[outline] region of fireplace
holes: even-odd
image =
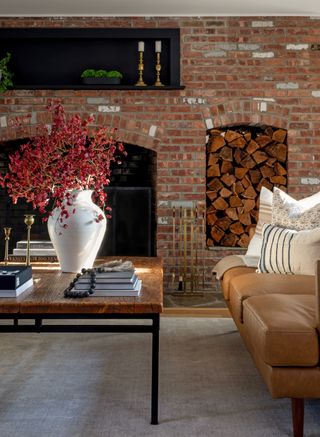
[[[128,154],[120,166],[113,166],[110,186],[106,187],[108,197],[108,205],[113,208],[112,218],[108,220],[107,231],[98,255],[135,256],[154,256],[156,251],[156,222],[155,218],[156,210],[155,202],[156,160],[156,153],[150,150],[130,144],[123,144]],[[12,228],[9,251],[11,255],[18,241],[26,239],[26,227],[24,223],[24,214],[36,214],[35,222],[32,228],[31,240],[49,240],[47,225],[43,223],[41,215],[32,209],[30,205],[20,199],[17,204],[13,205],[12,200],[2,188],[0,194],[0,228],[7,226]],[[1,143],[1,172],[5,171],[8,165],[8,155],[29,140],[21,139]],[[0,238],[0,252],[4,255],[4,238]]]

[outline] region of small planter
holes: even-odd
[[[86,78],[82,78],[82,83],[88,85],[117,85],[121,83],[121,78],[115,77],[109,77],[111,78],[105,77],[96,77],[98,78],[93,77],[90,77]]]

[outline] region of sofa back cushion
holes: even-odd
[[[310,230],[298,231],[287,229],[272,225],[264,225],[263,230],[263,237],[261,253],[258,266],[258,272],[263,273],[297,274],[308,275],[315,275],[316,260],[320,257],[320,228]]]

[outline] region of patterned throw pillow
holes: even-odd
[[[315,270],[316,260],[320,258],[320,228],[309,230],[297,231],[270,225],[263,225],[263,237],[261,253],[258,266],[258,273],[300,274],[305,275],[315,275]]]
[[[271,223],[272,217],[272,202],[273,196],[273,192],[264,187],[261,188],[259,203],[259,212],[258,221],[253,238],[250,241],[246,254],[248,256],[254,256],[259,257],[261,252],[262,240],[262,228],[265,223]]]
[[[320,226],[320,192],[299,201],[294,199],[286,193],[275,187],[273,193],[272,216],[272,224],[283,227],[296,230],[300,230],[313,229]]]

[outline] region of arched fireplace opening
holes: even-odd
[[[154,256],[156,252],[156,213],[155,209],[156,181],[156,152],[132,144],[123,144],[128,154],[120,166],[113,166],[112,170],[111,183],[106,189],[108,196],[108,205],[112,207],[112,218],[108,220],[107,231],[98,255],[135,256]],[[3,238],[0,238],[0,260],[4,255],[4,236],[3,227],[12,227],[9,251],[11,259],[19,260],[19,256],[13,257],[13,250],[17,248],[17,242],[26,239],[26,227],[24,223],[24,214],[35,214],[35,221],[31,233],[31,239],[48,241],[49,237],[46,223],[43,223],[41,215],[32,209],[31,205],[21,199],[14,205],[4,189],[0,189],[0,230],[3,234]],[[27,143],[27,138],[9,141],[0,143],[0,170],[3,174],[8,167],[9,162],[8,155],[14,151],[22,144]]]

